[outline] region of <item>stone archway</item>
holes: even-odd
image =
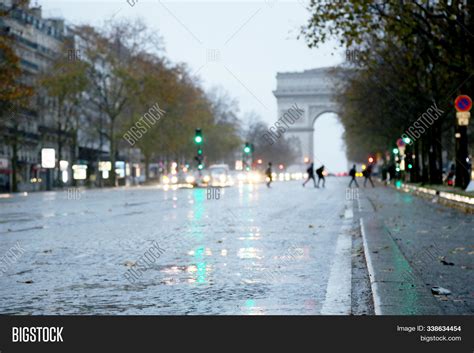
[[[334,67],[328,68],[320,68],[299,72],[277,73],[277,88],[273,93],[277,100],[278,118],[280,117],[292,107],[296,105],[302,111],[302,118],[297,121],[286,130],[285,138],[296,138],[299,142],[301,155],[298,164],[303,162],[305,156],[313,160],[313,140],[314,124],[317,118],[325,113],[338,113],[337,103],[333,100],[335,82]]]

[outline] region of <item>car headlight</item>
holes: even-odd
[[[174,185],[175,184],[178,182],[178,177],[176,176],[172,176],[171,181]]]
[[[203,177],[203,181],[205,182],[209,182],[210,181],[210,177],[207,175]]]
[[[193,176],[187,176],[186,178],[186,182],[190,184],[194,183],[195,179]]]
[[[162,180],[163,184],[169,184],[170,181],[168,176],[163,176]]]

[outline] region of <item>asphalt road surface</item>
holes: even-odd
[[[20,249],[0,274],[0,312],[12,314],[287,314],[351,314],[351,265],[352,233],[356,223],[353,219],[353,202],[346,197],[346,179],[329,178],[325,189],[316,189],[309,185],[303,188],[300,182],[274,183],[270,190],[264,184],[236,186],[221,190],[219,199],[208,199],[206,189],[183,189],[166,191],[152,187],[109,189],[72,192],[64,191],[37,193],[0,199],[0,254],[15,253],[15,248]]]

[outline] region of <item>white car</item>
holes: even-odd
[[[229,166],[226,164],[215,164],[210,166],[209,166],[208,170],[210,179],[208,184],[212,186],[217,186],[224,187],[233,185],[233,179],[232,179]]]

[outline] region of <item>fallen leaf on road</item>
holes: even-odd
[[[132,261],[125,261],[124,265],[128,267],[132,267],[135,266],[136,263]]]
[[[437,286],[431,288],[432,293],[436,295],[450,295],[451,293],[451,291],[445,288]]]
[[[452,262],[446,261],[443,257],[440,261],[443,265],[454,266],[454,263]]]

